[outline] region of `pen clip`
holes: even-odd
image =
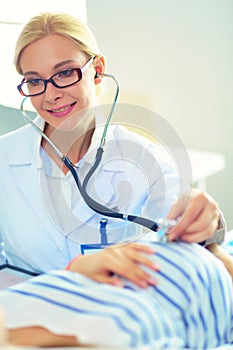
[[[100,221],[100,229],[101,241],[101,245],[107,245],[108,243],[107,232],[106,228],[108,221],[108,219],[104,218],[103,217]]]

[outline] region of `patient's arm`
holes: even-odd
[[[217,243],[213,243],[209,245],[208,244],[207,248],[209,251],[213,253],[216,257],[222,261],[232,278],[233,280],[233,256],[232,256],[223,248],[218,244]]]
[[[21,346],[21,345],[28,346],[48,347],[53,346],[80,346],[80,345],[75,336],[59,335],[51,333],[50,331],[42,327],[34,327],[36,326],[12,329],[6,330],[5,325],[5,318],[4,311],[0,308],[0,347],[7,344]]]
[[[12,329],[8,331],[8,343],[12,345],[22,346],[52,347],[51,346],[55,347],[66,346],[80,346],[80,345],[75,336],[57,335],[52,333],[48,330],[42,327],[38,327],[32,326],[34,327],[26,327],[22,328]]]

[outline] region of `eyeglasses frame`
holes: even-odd
[[[58,72],[54,74],[48,79],[45,79],[39,78],[43,81],[44,85],[44,89],[42,92],[35,94],[26,95],[22,90],[22,85],[27,81],[24,77],[23,79],[19,85],[17,87],[18,90],[22,96],[26,97],[37,96],[43,94],[46,90],[48,82],[49,82],[54,86],[57,88],[65,88],[73,85],[81,81],[83,76],[83,74],[92,63],[94,60],[96,56],[92,56],[83,67],[79,68],[71,68],[66,70],[74,70],[77,72],[79,79],[76,81],[72,83],[65,86],[58,86],[54,80],[53,81],[53,77],[57,75],[60,72]]]

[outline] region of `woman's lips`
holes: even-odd
[[[68,115],[73,109],[76,103],[75,101],[74,103],[64,106],[59,107],[59,108],[47,110],[53,117],[63,117]]]

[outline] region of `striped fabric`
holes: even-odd
[[[173,243],[166,244],[154,243],[147,243],[154,247],[155,253],[151,258],[162,267],[160,272],[150,272],[158,281],[158,286],[143,290],[126,281],[125,288],[121,288],[97,283],[79,274],[66,271],[54,271],[37,277],[0,292],[0,304],[5,308],[8,328],[21,327],[39,325],[47,328],[51,331],[60,334],[75,335],[81,343],[108,346],[122,346],[137,347],[146,346],[142,349],[206,349],[233,342],[233,303],[232,282],[221,262],[214,258],[207,250],[197,244]]]

